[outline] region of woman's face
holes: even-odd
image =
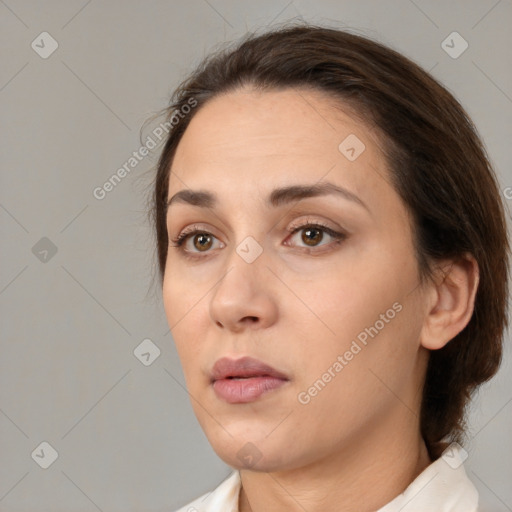
[[[229,466],[267,471],[301,467],[336,453],[347,453],[364,442],[384,443],[407,428],[419,431],[417,412],[420,403],[427,351],[421,347],[421,332],[426,310],[413,247],[410,220],[400,198],[390,184],[389,173],[375,132],[334,105],[333,101],[320,92],[304,90],[261,92],[245,89],[214,98],[195,114],[177,149],[171,171],[168,199],[181,191],[202,191],[210,196],[177,196],[169,207],[167,221],[169,240],[189,232],[181,247],[169,247],[163,289],[165,311],[181,362],[194,411],[214,450]],[[254,364],[235,364],[242,357],[252,357],[276,370],[275,375]],[[235,362],[213,376],[214,364],[223,357]],[[301,196],[294,187],[306,187]]]

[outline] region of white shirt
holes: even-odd
[[[463,453],[460,445],[452,444],[441,457],[432,463],[408,486],[404,492],[375,512],[478,512],[478,492],[467,476],[463,464]],[[206,493],[175,512],[239,512],[238,505],[241,482],[239,470],[235,470],[212,492]]]

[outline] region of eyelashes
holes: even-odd
[[[337,231],[317,221],[307,221],[297,226],[289,228],[288,232],[292,236],[301,231],[316,231],[324,233],[330,236],[333,240],[330,244],[325,244],[309,246],[298,246],[298,249],[307,252],[308,254],[323,253],[325,250],[318,251],[317,247],[327,247],[339,244],[344,241],[347,237],[345,233]],[[202,251],[187,250],[185,247],[188,240],[197,235],[201,235],[215,239],[214,235],[197,225],[186,229],[175,238],[171,239],[171,246],[179,250],[185,257],[195,259],[204,258],[213,252],[209,249]],[[323,234],[320,241],[321,243],[324,238]]]

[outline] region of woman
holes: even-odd
[[[249,37],[237,46],[209,56],[178,89],[169,108],[169,135],[158,165],[152,209],[165,311],[182,365],[194,412],[216,454],[235,471],[217,488],[179,510],[184,511],[315,511],[360,512],[432,511],[471,512],[478,509],[478,493],[464,471],[464,422],[466,407],[473,391],[497,372],[501,359],[503,333],[507,323],[509,241],[496,178],[474,127],[457,100],[428,74],[394,51],[368,39],[337,30],[304,24]]]

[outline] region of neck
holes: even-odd
[[[388,425],[381,425],[372,432],[359,432],[356,437],[327,457],[310,465],[286,471],[270,472],[255,472],[248,470],[240,470],[242,485],[239,498],[239,512],[276,512],[284,510],[296,512],[373,512],[382,507],[405,490],[408,485],[431,463],[425,443],[419,434],[418,418],[408,409],[402,406],[397,408],[401,420],[397,423],[397,415],[390,414],[385,420]]]

